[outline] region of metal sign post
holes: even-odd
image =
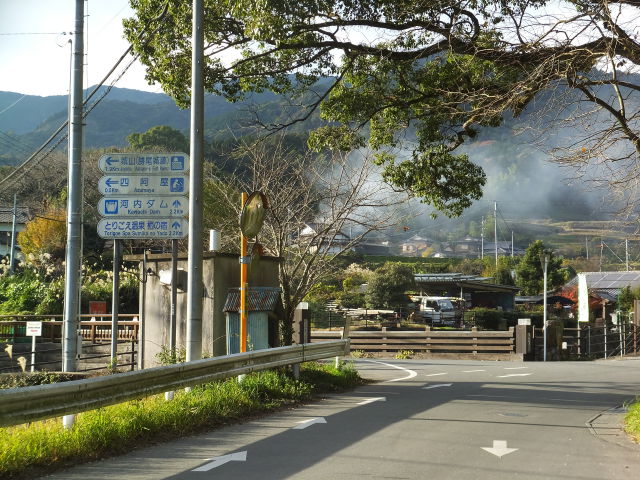
[[[36,343],[36,337],[41,336],[42,332],[42,322],[38,321],[26,321],[26,335],[32,337],[31,360],[31,373],[35,372],[35,365]]]
[[[121,240],[115,239],[113,242],[113,282],[112,305],[111,343],[111,367],[115,369],[117,365],[118,326],[119,304],[119,278],[121,258]]]
[[[248,285],[247,278],[249,258],[247,255],[248,245],[247,238],[241,230],[240,237],[241,244],[240,255],[240,337],[240,353],[246,352],[247,344],[247,295]],[[248,197],[244,191],[241,196],[242,207],[244,207]]]

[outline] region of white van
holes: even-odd
[[[422,296],[416,296],[411,298],[418,304],[418,309],[415,314],[416,318],[423,320],[426,324],[435,325],[454,325],[460,318],[460,311],[455,307],[459,299],[452,297]]]

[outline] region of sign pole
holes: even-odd
[[[171,304],[170,308],[171,310],[170,325],[169,346],[172,357],[175,361],[176,351],[176,333],[177,311],[177,280],[178,270],[177,266],[178,258],[178,241],[174,239],[172,242],[171,267]]]
[[[42,332],[42,322],[38,321],[26,321],[26,331],[27,335],[32,337],[31,360],[31,367],[30,369],[31,373],[35,373],[35,365],[36,343],[36,337],[41,336]]]
[[[203,275],[202,268],[203,256],[202,233],[203,206],[202,204],[204,132],[204,87],[203,78],[204,44],[203,24],[204,8],[204,0],[193,0],[192,33],[192,77],[191,100],[190,155],[191,163],[190,176],[188,254],[187,318],[186,347],[186,361],[193,361],[202,358],[202,321],[203,299]]]
[[[247,296],[248,284],[247,280],[248,264],[248,260],[249,258],[247,254],[248,246],[247,238],[241,231],[240,236],[241,243],[240,256],[240,352],[246,352],[247,346]],[[248,195],[244,191],[241,195],[241,207],[243,209],[248,197]]]
[[[118,333],[119,298],[119,278],[121,258],[121,240],[117,239],[113,239],[113,284],[112,307],[111,341],[111,364],[112,368],[117,368],[117,355]]]

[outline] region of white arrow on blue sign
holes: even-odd
[[[101,216],[106,218],[115,217],[153,217],[176,218],[185,217],[188,213],[188,199],[184,196],[156,196],[156,197],[140,195],[138,196],[104,197],[99,200],[98,205],[98,211]]]
[[[146,218],[109,218],[101,219],[97,226],[97,231],[99,236],[106,239],[178,239],[185,238],[188,233],[188,220],[181,218],[156,218],[148,217]]]
[[[109,175],[101,177],[98,184],[98,189],[100,193],[107,196],[138,195],[183,195],[187,193],[189,184],[188,179],[185,175],[170,175]]]
[[[187,154],[179,152],[173,153],[118,153],[106,154],[100,157],[99,162],[99,167],[102,172],[115,175],[122,174],[177,174],[189,172],[189,158]]]

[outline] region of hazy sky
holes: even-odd
[[[67,94],[69,86],[70,53],[69,34],[74,27],[75,0],[0,0],[0,91],[9,91],[33,95],[52,95]],[[86,61],[84,76],[84,87],[98,83],[128,47],[122,32],[122,19],[133,15],[127,0],[88,0],[85,4],[85,31],[89,34],[85,45]],[[161,87],[147,85],[144,79],[144,70],[137,61],[118,82],[116,86],[159,92]]]

